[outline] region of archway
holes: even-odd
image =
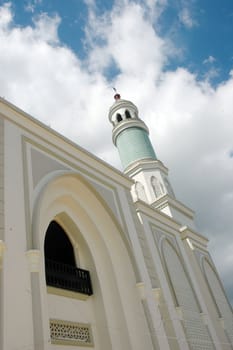
[[[82,322],[80,317],[84,314],[86,319],[90,318],[90,322],[94,325],[93,329],[95,341],[95,349],[132,349],[151,348],[151,342],[146,330],[146,324],[142,307],[135,291],[136,282],[127,240],[121,228],[112,213],[100,196],[85,179],[78,175],[70,173],[56,176],[45,185],[37,200],[34,213],[33,236],[34,248],[41,250],[44,244],[45,235],[51,221],[55,220],[69,234],[69,238],[74,248],[74,256],[78,253],[83,268],[90,271],[94,292],[93,296],[80,306],[83,313],[77,312],[71,317],[76,318],[78,322]],[[55,317],[52,313],[48,313],[44,307],[42,320]],[[43,295],[40,302],[43,309],[43,298],[46,298],[46,288],[40,280]],[[68,315],[67,310],[59,314],[67,319],[73,312],[71,308]],[[49,296],[49,310],[53,310],[52,300]],[[85,306],[89,306],[88,313],[83,311]]]

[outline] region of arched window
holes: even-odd
[[[116,116],[118,122],[122,121],[122,118],[120,114],[118,112]]]
[[[147,202],[146,194],[145,191],[144,187],[141,183],[137,181],[135,184],[135,188],[136,196],[140,199],[146,202]]]
[[[125,117],[128,119],[132,118],[131,117],[131,115],[129,111],[127,110],[125,110]]]
[[[92,294],[92,290],[90,276],[89,272],[85,270],[76,267],[75,257],[73,247],[67,235],[63,229],[56,221],[52,221],[49,225],[46,233],[44,245],[45,264],[46,274],[46,281],[47,285],[54,287],[73,291],[85,294],[90,295]]]
[[[45,259],[47,259],[58,262],[70,265],[76,267],[74,252],[73,247],[67,235],[63,229],[56,221],[52,221],[49,225],[46,233],[44,246],[45,254]]]
[[[163,190],[162,184],[159,181],[155,176],[152,176],[151,179],[151,183],[154,193],[156,197],[157,198],[163,195],[164,191]]]

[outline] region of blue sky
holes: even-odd
[[[182,66],[186,67],[197,75],[199,79],[203,79],[211,70],[210,77],[212,84],[218,84],[227,79],[233,63],[233,2],[229,0],[220,1],[214,0],[193,0],[189,1],[183,0],[168,0],[161,2],[162,11],[158,21],[154,24],[161,37],[169,37],[172,42],[180,49],[180,52],[170,57],[165,68],[173,69],[178,66]],[[59,15],[61,21],[58,32],[61,42],[68,46],[81,58],[85,58],[88,53],[88,48],[85,44],[85,29],[88,12],[88,1],[76,0],[71,0],[67,1],[61,0],[22,0],[18,1],[11,1],[15,14],[15,23],[22,26],[29,25],[33,25],[34,18],[41,13],[46,13],[50,16]],[[99,0],[95,2],[96,11],[99,16],[112,9],[114,2],[109,0],[105,1]],[[119,70],[115,69],[110,74],[111,78]],[[1,0],[0,3],[5,3],[6,1]]]
[[[233,304],[233,254],[232,228],[233,224],[233,184],[232,180],[233,166],[233,121],[233,1],[229,0],[133,0],[103,1],[85,0],[25,0],[6,1],[0,0],[0,95],[120,170],[119,156],[111,141],[111,126],[108,121],[108,110],[113,101],[112,85],[116,87],[125,99],[132,100],[139,108],[141,117],[149,127],[151,139],[157,155],[170,170],[170,179],[178,199],[196,211],[197,230],[210,239],[209,248],[226,287],[229,296]]]

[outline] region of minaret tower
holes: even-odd
[[[132,189],[132,195],[134,200],[142,200],[172,217],[182,218],[182,223],[193,227],[193,212],[181,203],[176,200],[172,187],[168,178],[168,170],[161,161],[157,159],[154,149],[149,138],[149,131],[147,126],[139,117],[137,107],[130,101],[122,99],[120,94],[116,93],[114,97],[115,101],[109,111],[109,119],[113,126],[112,134],[113,144],[117,147],[124,170],[125,174],[134,179],[135,183]]]

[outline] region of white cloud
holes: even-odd
[[[185,27],[190,28],[191,28],[197,25],[197,23],[192,16],[190,9],[187,7],[183,7],[179,13],[179,19],[180,21]]]
[[[2,6],[0,8],[0,26],[3,31],[6,27],[10,26],[9,25],[12,21],[13,17],[11,11],[11,4],[9,1]]]
[[[88,43],[91,49],[89,60],[89,69],[96,71],[103,71],[109,65],[114,62],[124,76],[137,77],[144,80],[146,74],[152,81],[157,79],[168,56],[171,52],[171,47],[169,43],[162,40],[159,36],[155,34],[153,27],[150,21],[145,20],[145,12],[147,11],[138,4],[130,2],[123,7],[118,4],[111,13],[98,18],[91,8],[89,16],[89,25],[86,33],[89,40]]]
[[[210,55],[211,56],[207,56],[209,57],[203,60],[203,64],[211,64],[215,62],[216,60],[216,58],[214,56]]]
[[[35,12],[36,7],[42,3],[42,0],[28,0],[25,5],[24,7],[25,11],[33,13]]]
[[[231,272],[231,253],[227,243],[231,240],[233,221],[231,210],[233,206],[232,183],[233,161],[229,155],[232,150],[233,74],[217,88],[213,88],[207,80],[198,81],[195,75],[183,68],[166,72],[164,67],[169,57],[176,49],[155,32],[151,18],[147,13],[149,6],[162,5],[161,1],[147,1],[147,8],[140,2],[125,1],[117,2],[111,12],[98,17],[92,2],[88,0],[89,16],[86,31],[86,44],[89,49],[89,57],[83,61],[59,41],[58,30],[60,20],[58,16],[50,17],[44,14],[34,19],[34,27],[16,27],[12,21],[12,12],[9,4],[0,7],[0,45],[1,49],[0,62],[0,94],[9,100],[102,158],[114,165],[119,166],[119,159],[111,140],[111,128],[107,116],[109,106],[112,102],[112,85],[116,87],[125,99],[130,99],[138,105],[141,116],[149,126],[152,140],[159,158],[171,169],[171,180],[178,198],[197,210],[199,227],[211,240],[211,247],[215,259],[226,282]],[[105,72],[113,63],[121,72],[109,82],[105,76]],[[225,260],[220,260],[223,255]],[[233,291],[233,286],[228,287]]]

